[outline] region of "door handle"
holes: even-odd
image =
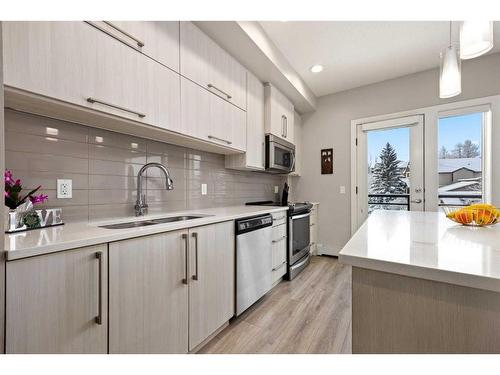
[[[417,199],[409,201],[412,203],[416,203],[417,204],[422,203],[422,199]]]
[[[285,117],[285,138],[287,138],[288,132],[288,120],[286,115]]]
[[[281,119],[282,131],[281,136],[284,137],[285,137],[285,115],[282,115]]]
[[[92,104],[96,103],[116,109],[133,114],[137,115],[140,119],[146,117],[146,114],[117,105],[92,97],[87,97],[86,101]]]
[[[96,318],[95,319],[96,324],[101,325],[102,325],[102,305],[103,295],[102,288],[103,290],[102,279],[102,259],[103,255],[102,251],[100,251],[95,253],[95,256],[98,261],[98,314]]]
[[[120,28],[111,22],[109,21],[103,21],[103,23],[104,23],[111,27],[122,34],[131,39],[136,43],[138,47],[144,47],[145,45],[145,43],[141,40],[132,35],[124,30]]]
[[[188,250],[189,246],[188,241],[188,237],[186,233],[182,234],[182,238],[185,242],[185,278],[182,279],[182,283],[184,284],[188,284],[188,272],[189,272],[188,268],[189,264],[188,259]]]
[[[214,89],[219,92],[226,96],[227,100],[229,100],[233,97],[227,93],[216,86],[210,83],[206,86],[210,89]]]
[[[193,280],[197,280],[199,279],[198,274],[198,234],[196,233],[192,233],[192,237],[194,238],[195,242],[195,273],[192,277]]]

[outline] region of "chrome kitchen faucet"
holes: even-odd
[[[146,202],[146,198],[142,191],[142,185],[143,175],[146,170],[152,167],[156,167],[160,169],[164,173],[166,181],[166,190],[173,190],[173,181],[170,176],[168,169],[162,164],[155,162],[144,164],[144,166],[140,170],[137,177],[137,198],[135,206],[135,216],[143,216],[147,210],[148,206]]]

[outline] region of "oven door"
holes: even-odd
[[[302,258],[309,252],[310,244],[310,212],[298,215],[289,217],[289,265],[292,265]]]
[[[273,137],[267,141],[266,156],[266,169],[273,171],[280,172],[292,172],[294,168],[295,158],[295,150],[293,144],[286,144],[280,142]]]

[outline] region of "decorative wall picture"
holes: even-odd
[[[321,174],[333,174],[333,148],[328,148],[330,149],[322,149],[321,152]]]

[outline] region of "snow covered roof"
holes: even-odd
[[[475,172],[481,172],[482,168],[481,158],[451,158],[449,159],[438,159],[438,173],[451,173],[456,171],[462,168],[466,168]]]
[[[406,169],[408,167],[409,163],[408,161],[399,161],[398,166],[398,168]]]
[[[475,185],[479,185],[479,181],[469,180],[465,180],[454,183],[438,188],[438,193],[447,193],[452,192],[456,190],[462,189],[466,187]],[[466,193],[474,194],[478,193],[474,191],[457,191],[458,194],[462,195],[466,195]]]

